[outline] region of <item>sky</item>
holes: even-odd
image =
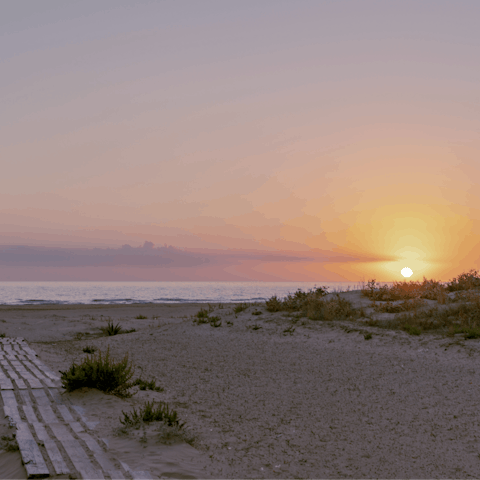
[[[400,272],[406,266],[414,272],[408,281],[449,280],[480,265],[480,38],[478,1],[263,0],[81,1],[0,2],[0,273],[0,280],[147,280],[368,281],[390,282],[406,280]]]

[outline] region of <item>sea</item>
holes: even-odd
[[[127,304],[150,303],[184,303],[189,302],[206,303],[253,302],[262,302],[275,295],[280,299],[299,290],[306,292],[318,287],[326,288],[329,293],[350,290],[357,290],[362,288],[362,283],[340,282],[226,282],[199,281],[119,282],[61,282],[49,281],[39,282],[5,281],[0,283],[0,305],[82,304]]]

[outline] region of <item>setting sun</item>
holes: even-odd
[[[404,277],[410,277],[413,273],[413,272],[410,268],[406,267],[402,269],[401,272]]]

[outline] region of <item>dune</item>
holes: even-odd
[[[478,432],[479,339],[465,340],[460,336],[448,337],[437,332],[414,337],[403,331],[367,326],[363,321],[323,322],[267,310],[260,303],[235,314],[234,304],[212,305],[209,315],[218,317],[218,322],[195,324],[194,315],[206,304],[144,304],[119,306],[93,305],[0,307],[0,331],[8,338],[23,337],[41,361],[54,372],[64,371],[87,356],[82,349],[88,345],[121,360],[127,353],[139,376],[146,380],[154,379],[162,391],[132,389],[134,396],[124,399],[87,388],[61,394],[64,401],[76,406],[93,437],[102,441],[106,455],[127,465],[133,471],[146,471],[154,478],[399,478],[462,478],[478,476],[479,458]],[[121,414],[141,407],[145,401],[166,402],[185,423],[184,432],[156,421],[139,428],[122,428]],[[1,478],[27,478],[18,451],[0,453]],[[108,318],[135,332],[106,336],[100,331]],[[368,306],[370,301],[356,291],[339,294],[357,306]],[[6,420],[0,428],[7,429]]]

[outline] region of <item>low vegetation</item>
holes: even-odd
[[[249,304],[244,302],[244,303],[237,305],[234,308],[234,313],[236,314],[240,313],[244,311],[248,308],[249,308]]]
[[[163,387],[156,386],[156,380],[146,381],[140,378],[138,378],[133,382],[133,386],[139,386],[139,389],[143,391],[148,390],[150,390],[160,392],[164,391]]]
[[[9,435],[5,435],[1,437],[0,445],[1,449],[6,451],[9,452],[14,452],[19,450],[19,447],[16,439],[14,435],[10,436]]]
[[[130,413],[125,413],[122,409],[123,419],[120,417],[120,421],[123,425],[130,426],[137,425],[141,423],[147,423],[159,421],[165,422],[169,426],[174,426],[180,429],[186,424],[180,422],[177,417],[177,412],[173,410],[170,412],[168,404],[161,402],[151,402],[147,401],[142,408],[138,411],[134,408]]]
[[[192,323],[196,323],[198,325],[209,323],[213,327],[220,327],[222,324],[221,318],[217,316],[208,316],[214,309],[209,304],[209,310],[202,308],[198,311]]]
[[[108,318],[107,321],[107,325],[103,327],[100,328],[104,335],[109,336],[114,336],[112,335],[131,333],[136,331],[136,329],[132,329],[128,330],[122,328],[118,322],[115,326],[112,319]]]
[[[328,294],[326,287],[316,288],[306,292],[300,290],[281,299],[275,295],[265,302],[266,310],[270,312],[296,312],[298,316],[303,316],[315,321],[333,321],[366,319],[366,325],[389,329],[402,330],[412,335],[419,335],[423,333],[436,331],[448,335],[463,334],[465,339],[480,338],[480,278],[476,269],[460,275],[444,285],[437,281],[424,279],[422,283],[418,282],[396,282],[390,287],[377,285],[375,279],[369,281],[362,291],[362,295],[372,301],[370,308],[376,313],[386,313],[395,314],[392,318],[385,320],[374,319],[373,314],[367,315],[364,308],[355,309],[349,301],[341,297],[338,293],[327,299],[323,298]],[[427,304],[426,300],[434,300],[443,307],[434,306],[428,310],[424,308]],[[447,294],[456,292],[454,299]]]
[[[101,351],[97,355],[93,355],[86,358],[78,365],[74,362],[67,371],[60,371],[61,375],[62,386],[68,393],[83,387],[95,388],[106,393],[110,393],[123,398],[131,396],[129,389],[135,385],[131,380],[134,374],[134,369],[128,360],[128,353],[121,361],[117,362],[110,357],[109,348],[107,348],[107,353],[103,356]]]

